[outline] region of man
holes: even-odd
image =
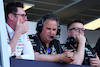
[[[76,64],[80,65],[84,64],[85,65],[89,65],[89,60],[91,57],[92,55],[93,57],[93,54],[91,50],[92,50],[90,46],[88,45],[85,46],[86,39],[84,35],[84,30],[83,21],[81,20],[75,20],[71,22],[70,22],[67,27],[68,31],[67,29],[67,33],[69,38],[67,40],[66,45],[62,45],[63,49],[65,48],[69,50],[69,49],[73,49],[73,51],[75,59],[72,63],[72,64]],[[83,61],[84,59],[84,63]]]
[[[96,51],[98,56],[100,59],[100,36],[97,42],[95,48],[94,46],[95,53]]]
[[[28,30],[28,23],[25,21],[27,21],[27,17],[25,11],[23,9],[23,4],[19,2],[11,2],[7,4],[6,7],[5,11],[6,15],[7,24],[6,25],[8,37],[7,40],[9,45],[8,46],[9,57],[12,57],[22,59],[29,59],[34,60],[34,54],[31,43],[30,43],[29,39],[28,39],[26,34]]]
[[[58,19],[55,15],[51,14],[46,14],[48,15],[43,16],[41,20],[37,23],[37,26],[36,31],[37,29],[37,34],[33,37],[33,41],[34,41],[33,47],[35,51],[35,56],[36,60],[47,61],[54,62],[58,62],[62,61],[68,63],[72,62],[74,60],[73,53],[72,55],[71,50],[67,51],[66,49],[64,53],[62,53],[62,49],[61,49],[59,41],[55,39],[56,34],[60,34],[60,25]]]
[[[90,64],[91,66],[100,67],[100,58],[99,60],[100,56],[100,36],[97,42],[95,47],[94,48],[95,52],[97,53],[96,58],[91,58],[90,60]]]

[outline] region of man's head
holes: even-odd
[[[52,14],[48,14],[44,16],[43,17],[37,24],[37,28],[36,29],[40,36],[42,40],[42,41],[47,42],[45,41],[49,42],[53,40],[54,39],[50,37],[52,36],[55,37],[57,33],[58,29],[58,27],[60,27],[58,18],[54,15]],[[59,33],[60,33],[60,32],[59,31]]]
[[[76,36],[79,34],[85,35],[84,34],[84,30],[85,30],[83,25],[83,23],[84,25],[83,20],[75,20],[71,22],[70,22],[67,27],[67,33],[69,37],[74,37],[76,40]]]
[[[25,23],[23,22],[27,21],[27,19],[25,11],[23,9],[23,4],[19,2],[11,2],[7,4],[5,9],[6,19],[8,24],[12,26],[10,27],[16,27],[16,24],[18,20],[18,18],[20,22],[18,23]]]

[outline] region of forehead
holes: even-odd
[[[68,28],[72,28],[76,27],[80,28],[84,28],[83,24],[78,22],[74,23]]]
[[[44,22],[43,26],[53,26],[57,27],[57,21],[56,20],[48,19]]]
[[[19,7],[17,7],[17,11],[18,9],[17,13],[24,14],[26,14],[23,8]]]

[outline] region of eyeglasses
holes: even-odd
[[[24,14],[19,14],[13,13],[11,14],[18,15],[22,16],[23,19],[28,16]]]
[[[76,28],[72,28],[68,30],[76,30],[74,31],[79,32],[81,30],[83,32],[86,30],[83,28],[74,27]]]

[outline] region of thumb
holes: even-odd
[[[17,19],[17,24],[20,24],[21,20],[18,16]]]
[[[67,49],[65,49],[64,52],[67,52]]]
[[[74,50],[68,50],[68,52],[72,52]]]
[[[19,18],[17,16],[17,24],[19,24]]]
[[[97,51],[96,54],[96,58],[99,58],[97,54]]]

